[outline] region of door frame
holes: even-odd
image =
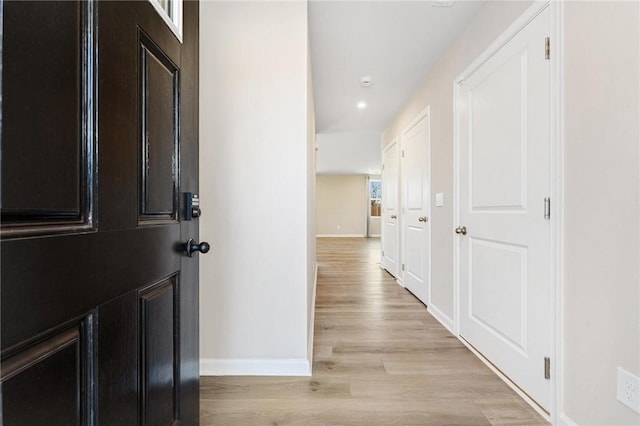
[[[428,219],[426,226],[428,234],[427,242],[428,250],[428,258],[426,259],[428,271],[424,278],[427,282],[427,299],[424,303],[429,306],[431,299],[431,291],[432,255],[431,250],[432,246],[431,229],[431,198],[432,194],[431,187],[431,120],[430,104],[423,109],[416,116],[401,132],[399,138],[399,183],[400,187],[399,196],[399,219],[400,217],[399,242],[398,256],[399,262],[399,276],[398,281],[402,286],[406,288],[405,271],[402,267],[405,262],[405,248],[406,240],[405,229],[406,215],[404,203],[406,202],[406,189],[404,176],[405,168],[404,164],[405,134],[421,121],[422,119],[427,118],[427,145],[428,169],[427,178],[429,186],[429,197],[426,208],[426,215]]]
[[[563,401],[563,337],[562,333],[563,317],[563,261],[562,257],[563,249],[563,163],[564,99],[563,95],[564,63],[564,3],[546,0],[535,2],[519,17],[475,60],[453,81],[453,105],[454,109],[453,132],[454,139],[453,156],[453,225],[459,227],[460,213],[460,147],[458,103],[459,89],[465,78],[475,71],[492,57],[506,44],[538,15],[548,7],[550,12],[550,136],[550,193],[551,201],[550,245],[551,297],[550,303],[551,317],[550,343],[551,371],[551,393],[550,414],[546,413],[529,397],[514,384],[499,370],[460,337],[460,240],[452,232],[453,244],[453,334],[519,395],[541,415],[555,424],[566,425],[572,424],[564,412]]]

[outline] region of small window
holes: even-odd
[[[183,12],[183,0],[149,0],[150,2],[172,31],[180,42],[182,42],[182,36],[183,22],[182,18]]]
[[[370,180],[369,190],[370,206],[370,217],[381,217],[381,180]]]

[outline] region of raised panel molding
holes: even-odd
[[[469,318],[523,355],[527,357],[527,310],[526,299],[528,282],[527,269],[529,252],[528,248],[508,242],[496,241],[469,237],[469,290],[470,294],[469,305]],[[496,305],[492,304],[496,300],[500,302]]]
[[[142,424],[171,424],[179,418],[178,407],[179,360],[179,344],[177,336],[179,336],[179,290],[177,276],[171,277],[138,292],[140,307],[140,358],[141,362],[140,375],[140,386],[142,401]]]
[[[5,2],[3,13],[3,80],[21,83],[3,88],[2,111],[2,184],[1,239],[89,231],[95,228],[94,196],[96,188],[96,106],[93,101],[97,96],[96,71],[96,34],[95,5],[92,0],[69,2]],[[43,16],[50,17],[27,26],[23,25],[25,21],[38,19]],[[48,13],[33,13],[32,8],[48,8]],[[29,72],[43,68],[50,70],[47,74]],[[23,125],[25,115],[32,119],[28,127]],[[40,28],[37,33],[28,28]],[[24,55],[25,51],[34,52],[30,55]],[[52,43],[57,44],[55,49],[50,48]]]
[[[139,76],[140,128],[140,165],[139,212],[138,223],[142,225],[178,221],[179,158],[179,114],[178,110],[179,70],[177,66],[153,41],[153,40],[140,29],[139,34],[140,56]]]
[[[71,326],[37,338],[34,342],[21,345],[3,352],[0,370],[0,381],[2,388],[3,424],[50,425],[50,410],[55,407],[58,419],[64,419],[65,424],[93,424],[93,408],[95,401],[93,360],[94,356],[94,321],[92,313]]]
[[[470,155],[469,171],[470,175],[469,197],[471,212],[505,212],[518,211],[527,212],[527,134],[520,129],[526,124],[528,95],[527,78],[527,59],[530,52],[524,47],[519,53],[503,60],[491,68],[491,73],[482,74],[475,80],[469,82],[468,114],[474,130],[469,133],[468,148]],[[490,105],[508,105],[510,116],[505,117],[491,109]],[[491,172],[498,169],[500,173]]]

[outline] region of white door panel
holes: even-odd
[[[527,256],[527,248],[511,244],[502,243],[474,238],[470,238],[469,245],[469,314],[473,320],[482,323],[484,327],[508,344],[512,344],[521,350],[526,350],[526,338],[525,334],[526,316],[526,303],[527,278],[526,274]],[[501,309],[495,309],[495,305],[500,305]],[[494,265],[500,265],[497,269]]]
[[[395,277],[398,277],[398,264],[399,218],[398,200],[399,192],[398,188],[399,184],[399,143],[395,139],[383,152],[382,191],[382,249],[383,253],[382,260],[382,267],[384,268]]]
[[[402,201],[403,245],[402,259],[405,267],[403,275],[403,285],[424,303],[428,303],[430,279],[430,224],[428,220],[430,213],[430,160],[429,155],[430,139],[430,114],[427,108],[402,135],[402,171],[403,193]]]
[[[422,243],[424,231],[423,227],[417,226],[413,226],[409,224],[406,228],[405,235],[406,244],[405,245],[408,249],[405,256],[405,275],[409,275],[411,277],[405,279],[405,284],[408,279],[411,282],[422,282],[425,272],[423,259],[426,254]],[[414,288],[410,288],[414,294],[420,290],[415,288]]]
[[[458,236],[460,243],[459,273],[460,281],[460,334],[540,405],[549,409],[551,384],[544,377],[544,358],[549,355],[551,345],[550,302],[550,223],[544,217],[544,198],[548,197],[550,185],[549,172],[549,63],[544,56],[544,42],[549,32],[549,12],[547,8],[509,41],[487,61],[470,74],[458,88],[458,124],[460,161],[459,166],[460,198],[459,207],[460,225],[467,228],[467,236]]]
[[[509,58],[495,70],[478,70],[480,80],[468,94],[470,128],[474,130],[470,148],[470,202],[473,209],[521,208],[526,194],[526,135],[522,134],[523,113],[527,109],[521,92],[522,79],[526,77],[526,51]],[[500,106],[500,113],[496,113],[496,106]]]

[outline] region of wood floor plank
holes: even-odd
[[[445,399],[436,399],[422,403],[415,401],[357,400],[325,399],[312,404],[306,404],[293,401],[283,401],[279,399],[263,400],[242,401],[224,400],[217,403],[213,401],[203,401],[201,411],[201,424],[208,425],[242,426],[249,425],[308,426],[370,426],[374,425],[395,426],[416,426],[420,425],[443,426],[482,426],[491,424],[483,415],[476,405],[469,401],[457,402]]]
[[[348,376],[360,375],[366,377],[371,377],[375,375],[380,375],[384,377],[388,374],[381,359],[355,360],[351,358],[323,357],[315,357],[314,362],[313,370],[314,377],[327,376],[335,376],[339,375]]]
[[[474,401],[492,425],[549,425],[543,418],[533,419],[527,414],[527,409],[530,409],[525,402],[519,399],[491,399],[483,398]]]
[[[403,400],[418,398],[425,400],[436,398],[450,398],[454,400],[471,400],[475,398],[499,398],[508,388],[501,380],[494,377],[488,377],[484,374],[468,373],[463,375],[455,373],[447,374],[431,375],[427,378],[413,375],[397,376],[395,380],[389,380],[388,377],[382,378],[377,377],[363,378],[361,376],[349,378],[349,382],[352,398]]]
[[[215,380],[205,380],[201,385],[201,399],[212,399],[216,400],[227,399],[250,399],[271,398],[275,395],[279,398],[288,399],[325,398],[350,398],[350,384],[344,379],[332,377],[277,377],[267,376],[263,377],[247,376],[240,377],[220,377]]]
[[[378,265],[380,249],[379,239],[351,238],[319,238],[318,243],[318,282],[315,312],[313,377],[203,377],[201,381],[201,423],[205,425],[228,426],[286,425],[295,426],[397,426],[440,425],[543,425],[548,423],[543,419],[429,314],[426,307]]]

